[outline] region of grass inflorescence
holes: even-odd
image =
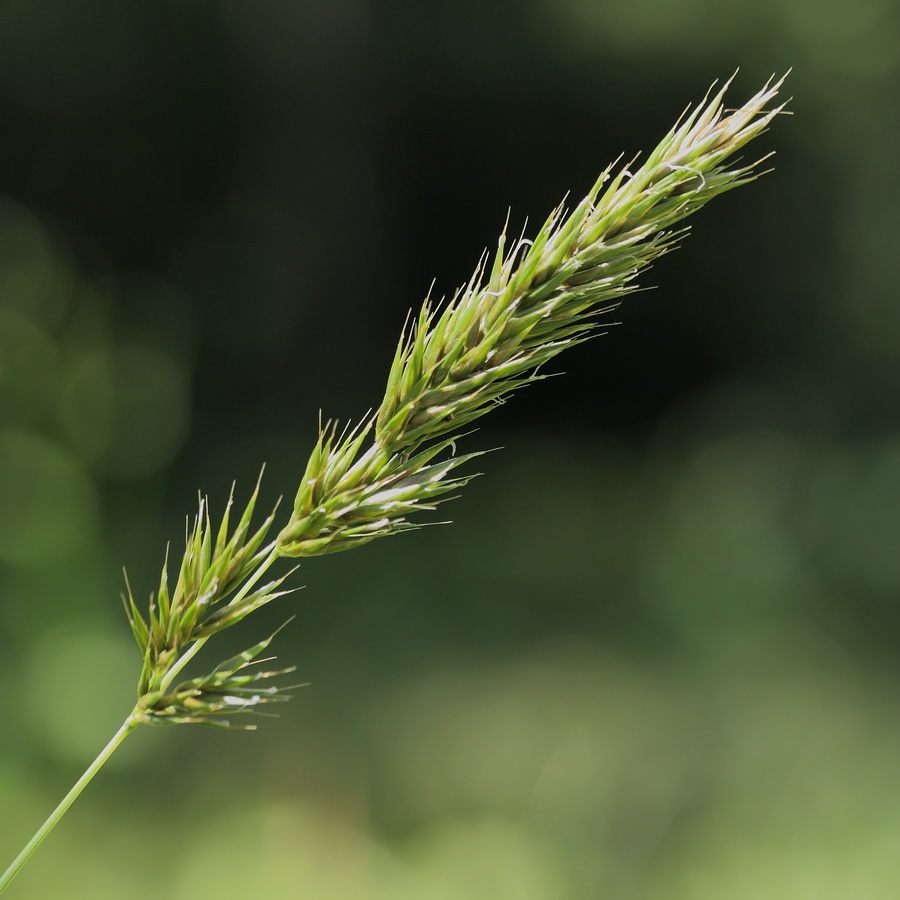
[[[432,510],[464,486],[471,475],[458,470],[480,453],[457,454],[457,442],[475,422],[519,388],[543,377],[542,367],[565,349],[591,338],[627,294],[639,289],[635,279],[654,260],[675,247],[686,230],[680,223],[716,196],[759,176],[759,162],[741,164],[736,153],[765,130],[784,105],[772,105],[784,79],[769,83],[742,106],[729,112],[722,104],[728,84],[685,114],[643,163],[608,167],[574,209],[556,208],[532,239],[510,239],[505,229],[493,254],[485,254],[467,283],[445,304],[426,302],[401,335],[379,408],[357,425],[340,429],[333,423],[324,423],[307,463],[288,520],[274,538],[269,537],[277,510],[252,527],[259,484],[232,528],[232,499],[215,528],[205,499],[186,531],[184,554],[171,588],[167,555],[157,589],[144,613],[126,580],[125,608],[142,658],[136,705],[120,729],[0,879],[1,893],[122,740],[139,724],[202,724],[243,728],[233,718],[289,697],[271,680],[292,668],[256,668],[273,637],[256,643],[202,675],[176,683],[176,678],[209,639],[290,590],[281,588],[288,574],[260,583],[277,559],[330,554],[418,526],[417,513]]]

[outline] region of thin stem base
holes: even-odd
[[[0,877],[0,895],[4,892],[20,870],[49,834],[75,800],[89,783],[124,739],[140,722],[139,714],[132,712],[115,734],[58,805],[4,873]]]

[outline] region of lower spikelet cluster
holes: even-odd
[[[258,484],[232,533],[228,528],[234,496],[230,497],[218,528],[214,533],[206,501],[201,498],[198,513],[186,536],[186,546],[175,587],[170,591],[167,562],[163,566],[158,592],[151,600],[146,618],[141,614],[126,579],[127,593],[123,599],[134,636],[143,658],[135,715],[142,721],[154,724],[193,722],[229,727],[230,721],[219,717],[224,713],[253,711],[260,703],[287,698],[274,687],[259,687],[259,682],[291,670],[243,672],[269,644],[271,637],[219,665],[211,674],[181,683],[173,689],[169,686],[184,664],[186,651],[191,653],[214,634],[239,622],[253,611],[290,591],[278,590],[287,574],[258,588],[256,582],[276,557],[272,544],[263,545],[275,514],[274,510],[256,531],[249,529],[260,488]]]

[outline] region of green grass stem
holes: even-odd
[[[116,749],[141,721],[139,713],[136,709],[130,715],[41,826],[6,870],[0,878],[0,895],[4,892],[22,868],[65,814],[73,803],[100,770]]]

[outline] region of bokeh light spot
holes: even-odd
[[[151,344],[133,342],[108,351],[103,350],[86,353],[73,364],[63,387],[60,414],[61,423],[67,435],[85,456],[104,472],[122,478],[135,478],[149,475],[167,464],[180,447],[186,433],[189,411],[187,376],[181,364],[170,355]]]
[[[0,422],[38,425],[56,398],[59,362],[57,349],[54,341],[36,325],[12,310],[0,307]]]
[[[52,327],[59,322],[66,306],[70,276],[43,228],[35,216],[5,198],[0,198],[0,303],[3,307],[17,311],[29,319],[46,327]]]
[[[0,519],[0,559],[8,563],[27,565],[43,565],[57,563],[88,548],[96,533],[97,503],[93,486],[76,461],[50,442],[23,431],[8,429],[0,431],[0,508],[5,513]]]
[[[41,744],[60,759],[83,764],[99,751],[104,735],[111,736],[127,711],[128,693],[122,689],[136,679],[137,659],[124,634],[115,634],[98,627],[90,630],[52,630],[44,634],[32,649],[21,682],[27,692],[32,724],[40,736]]]

